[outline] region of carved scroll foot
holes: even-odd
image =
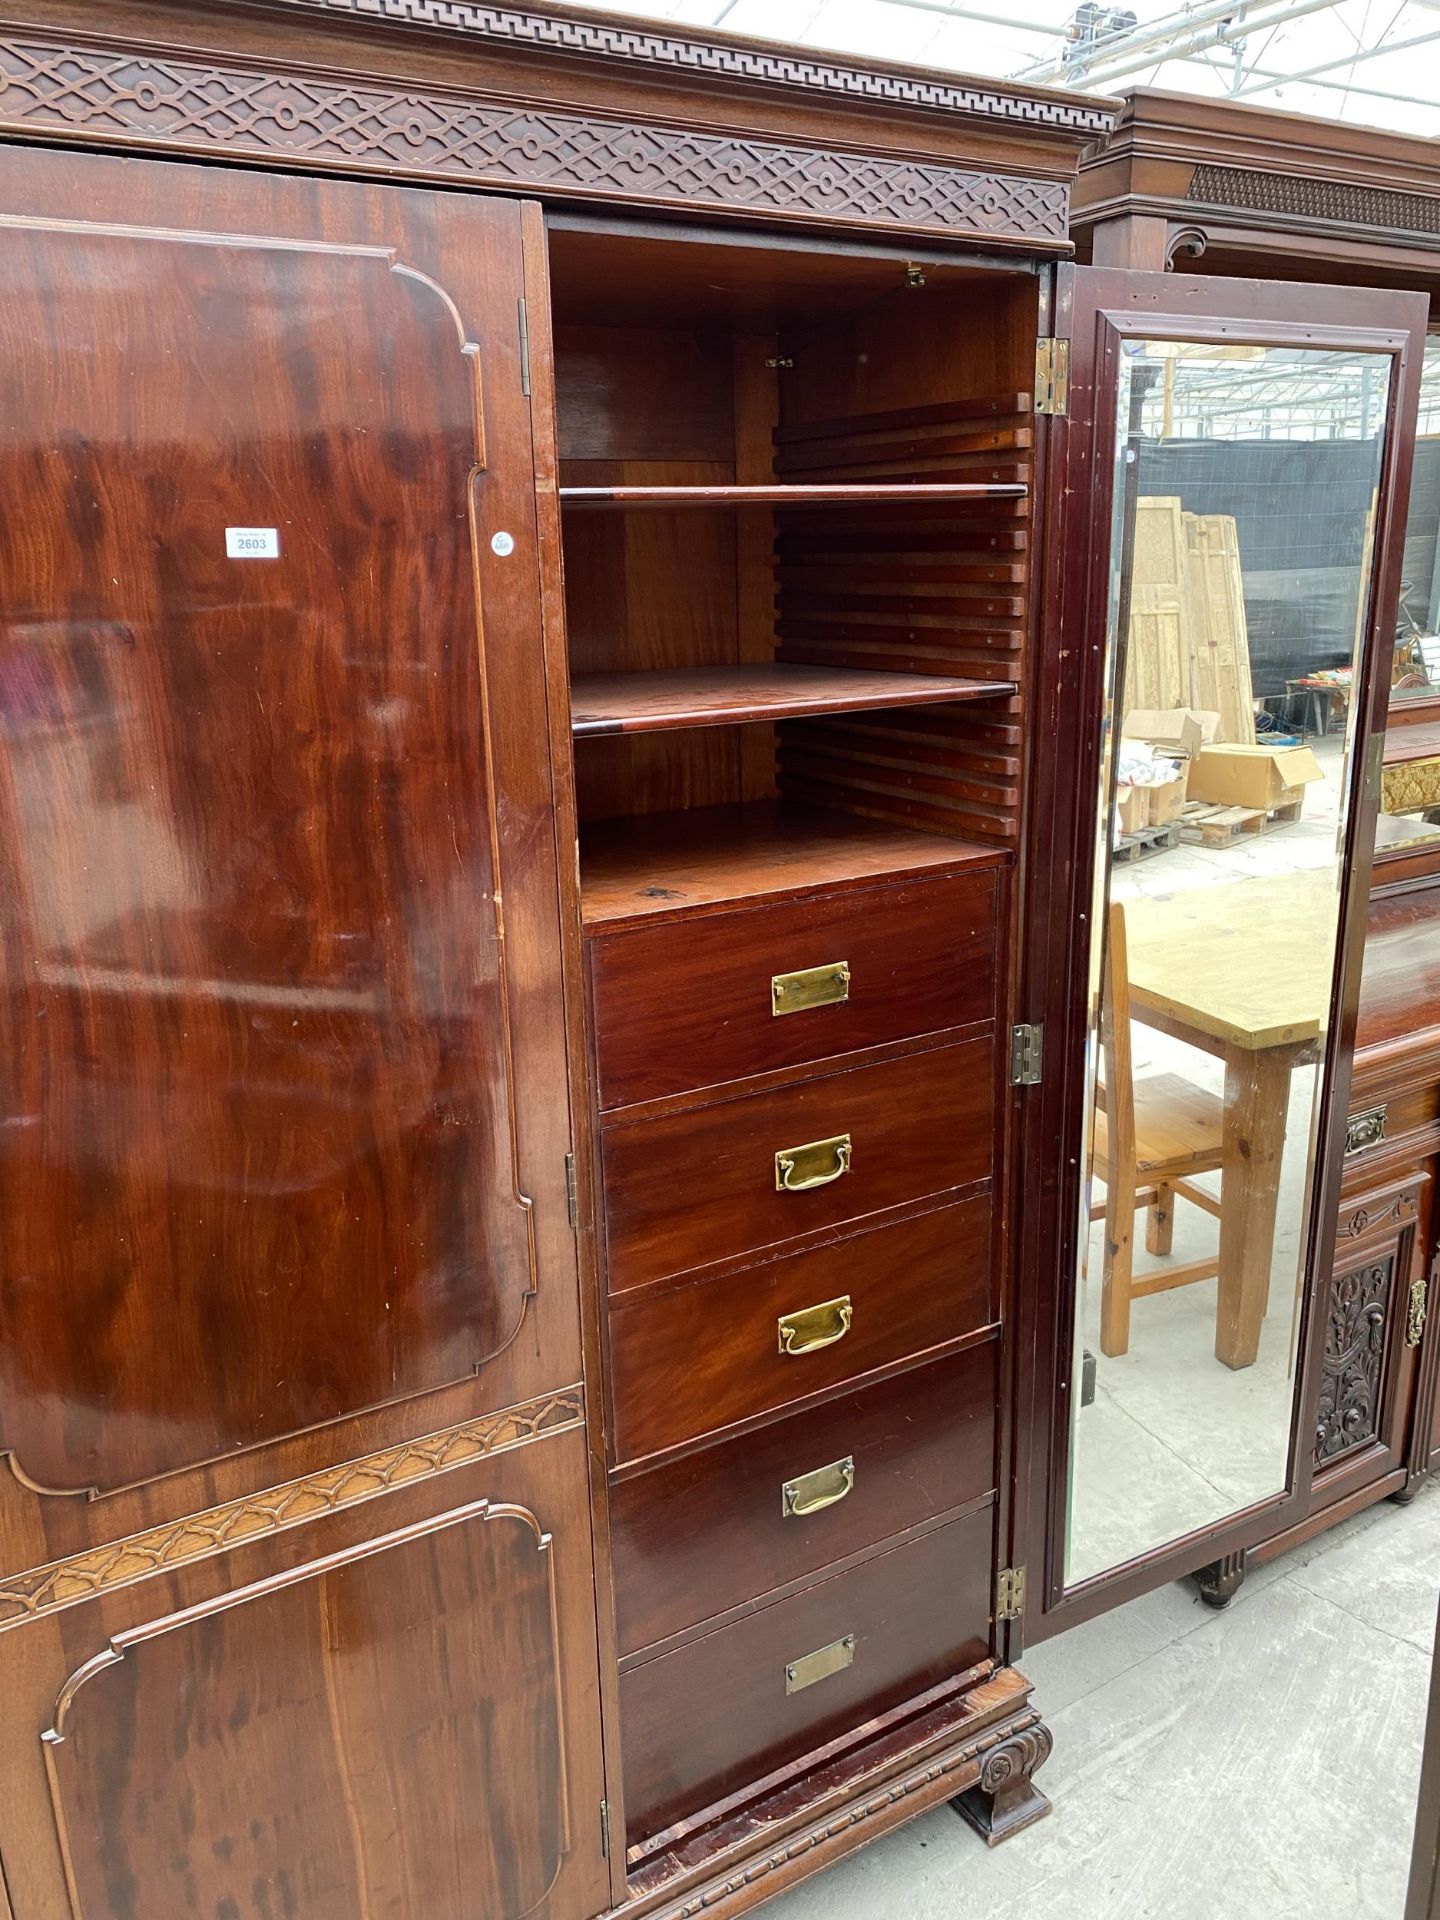
[[[1032,1777],[1052,1752],[1053,1740],[1049,1729],[1038,1721],[991,1750],[984,1758],[978,1783],[949,1802],[956,1812],[978,1831],[989,1846],[995,1846],[1051,1812],[1049,1798],[1035,1786]]]
[[[1242,1550],[1226,1555],[1196,1572],[1194,1576],[1201,1600],[1209,1607],[1218,1610],[1228,1607],[1244,1581],[1246,1569],[1246,1552]]]

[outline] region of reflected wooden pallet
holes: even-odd
[[[1133,864],[1173,849],[1180,844],[1181,836],[1178,822],[1161,827],[1144,827],[1122,836],[1113,847],[1113,860],[1119,864]]]
[[[1223,848],[1299,821],[1303,803],[1294,801],[1269,808],[1250,808],[1193,802],[1186,805],[1179,826],[1179,836],[1185,843],[1217,848]]]

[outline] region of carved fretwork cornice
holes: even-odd
[[[1208,225],[1207,215],[1261,231],[1404,243],[1434,248],[1440,235],[1440,148],[1428,138],[1218,99],[1200,98],[1141,88],[1121,98],[1119,120],[1109,138],[1094,144],[1083,159],[1076,191],[1076,225],[1085,226],[1124,214],[1148,214]]]
[[[890,64],[870,65],[740,36],[680,34],[624,15],[485,5],[476,0],[258,0],[272,11],[315,13],[457,35],[476,43],[555,51],[636,70],[700,76],[894,106],[962,113],[1026,125],[1100,136],[1113,125],[1116,110],[1097,100],[1049,90],[1001,89],[966,76],[950,76]]]

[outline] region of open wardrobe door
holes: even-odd
[[[1337,1262],[1334,1249],[1370,861],[1427,303],[1421,295],[1064,267],[1057,274],[1038,737],[1076,741],[1075,755],[1041,756],[1032,814],[1025,1017],[1047,1029],[1045,1081],[1025,1094],[1023,1288],[1036,1364],[1017,1419],[1019,1522],[1030,1573],[1026,1635],[1033,1639],[1202,1567],[1218,1600],[1246,1548],[1302,1519],[1316,1474],[1361,1446],[1384,1450],[1382,1402],[1406,1394],[1406,1211],[1398,1204]],[[1304,724],[1318,702],[1334,725]]]

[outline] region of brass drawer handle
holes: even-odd
[[[775,1151],[775,1183],[778,1191],[805,1191],[829,1184],[846,1174],[851,1169],[852,1145],[850,1133]]]
[[[782,1489],[782,1517],[804,1517],[824,1510],[844,1500],[853,1489],[855,1480],[855,1465],[853,1457],[846,1457],[784,1483]]]
[[[1345,1153],[1349,1155],[1360,1152],[1385,1140],[1388,1114],[1388,1108],[1383,1104],[1351,1115],[1348,1120]]]
[[[795,1694],[838,1672],[845,1670],[853,1664],[856,1636],[850,1634],[787,1665],[785,1669],[786,1695]]]
[[[781,1354],[794,1355],[815,1351],[836,1343],[848,1333],[853,1321],[853,1307],[851,1297],[847,1295],[780,1316],[778,1322],[779,1350]]]
[[[771,982],[772,1016],[778,1017],[817,1007],[841,1003],[848,999],[851,976],[849,962],[841,961],[822,966],[773,976]]]

